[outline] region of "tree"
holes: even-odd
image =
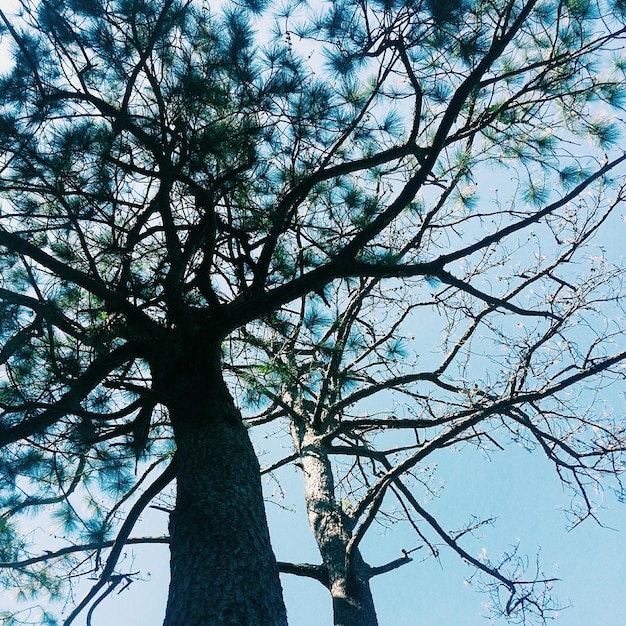
[[[286,624],[277,564],[270,546],[257,459],[246,428],[282,418],[290,423],[295,452],[277,464],[300,460],[307,482],[307,511],[324,560],[321,566],[279,564],[283,571],[314,576],[331,590],[337,624],[376,624],[368,579],[410,560],[409,554],[373,569],[363,560],[358,544],[394,496],[424,543],[435,549],[425,527],[505,590],[502,610],[516,618],[541,618],[548,607],[541,576],[520,580],[513,554],[503,564],[478,562],[461,545],[470,527],[452,536],[420,504],[412,471],[430,455],[460,442],[498,448],[511,439],[540,447],[563,478],[586,498],[581,517],[595,513],[589,487],[603,474],[620,475],[624,446],[623,422],[578,405],[581,388],[597,389],[624,376],[625,347],[620,325],[623,269],[612,260],[587,257],[595,233],[611,220],[625,193],[620,177],[626,156],[617,151],[626,62],[619,56],[625,35],[623,3],[510,1],[499,7],[485,1],[332,3],[315,8],[257,2],[227,3],[218,12],[199,0],[21,1],[17,14],[0,11],[3,33],[15,60],[0,84],[2,318],[1,390],[2,502],[0,549],[5,585],[59,594],[69,575],[95,574],[98,581],[65,619],[66,626],[133,574],[117,568],[125,544],[167,540],[171,554],[171,582],[165,624]],[[167,538],[131,536],[139,516],[176,479],[176,497]],[[69,543],[35,554],[22,519],[30,511],[43,511],[62,527]],[[409,358],[421,341],[402,341],[418,318],[427,321],[444,343],[441,354],[426,362]],[[404,393],[408,413],[365,416],[362,407],[378,394]],[[514,181],[491,198],[482,181],[495,166]],[[264,398],[270,402],[257,417],[240,413]],[[338,477],[350,498],[340,506]]]

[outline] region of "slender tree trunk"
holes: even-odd
[[[277,566],[270,543],[261,488],[259,465],[240,415],[224,383],[219,366],[218,347],[212,350],[213,355],[200,354],[194,359],[194,346],[182,352],[181,359],[171,358],[159,377],[162,388],[167,388],[170,415],[176,443],[177,501],[170,518],[171,581],[164,626],[286,626],[287,622]]]
[[[364,561],[358,548],[353,550],[351,558],[347,559],[347,548],[352,535],[351,523],[335,499],[334,479],[328,457],[320,438],[311,433],[306,427],[293,429],[300,455],[305,484],[305,496],[309,520],[327,573],[328,587],[332,597],[335,626],[378,626],[373,599],[369,583],[369,567]]]

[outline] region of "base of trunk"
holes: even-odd
[[[176,443],[177,500],[170,520],[171,580],[164,626],[286,626],[287,622],[276,561],[270,544],[261,486],[259,465],[247,432],[237,410],[220,377],[213,381],[204,379],[200,388],[191,389],[188,375],[183,391],[169,407]]]
[[[378,623],[368,578],[366,576],[345,583],[346,591],[336,595],[331,588],[333,596],[333,606],[334,626],[378,626]]]
[[[352,528],[345,514],[336,500],[333,473],[322,439],[306,427],[299,428],[294,427],[292,431],[295,445],[299,453],[305,484],[305,497],[310,525],[319,549],[327,575],[327,584],[332,597],[335,626],[378,626],[374,604],[369,583],[369,568],[363,559],[357,546],[348,559],[348,546],[352,538]]]

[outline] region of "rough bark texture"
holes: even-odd
[[[335,626],[378,626],[373,599],[369,583],[369,567],[364,561],[358,548],[352,551],[351,559],[347,559],[347,548],[352,535],[350,521],[335,500],[334,480],[328,457],[324,452],[322,440],[304,427],[296,435],[299,444],[300,456],[305,483],[305,496],[310,525],[313,531],[327,574],[327,585],[332,596],[334,620]]]
[[[176,439],[177,501],[170,518],[171,580],[164,626],[285,626],[287,622],[276,562],[270,543],[262,495],[258,461],[239,414],[221,376],[218,357],[194,359],[192,346],[185,353],[188,358],[173,361],[164,373],[163,386],[169,386],[170,414]]]

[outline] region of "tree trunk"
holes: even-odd
[[[332,596],[334,621],[335,626],[378,626],[373,599],[369,583],[369,567],[364,561],[357,546],[348,560],[347,550],[352,534],[351,523],[335,499],[334,480],[329,460],[321,439],[304,427],[301,429],[293,428],[300,456],[305,484],[305,497],[310,525],[315,537],[327,574],[327,585]]]
[[[191,346],[186,350],[176,350],[182,357],[167,359],[168,365],[154,377],[167,392],[169,410],[176,443],[177,499],[175,508],[170,517],[171,580],[164,626],[286,626],[287,622],[277,566],[270,542],[261,487],[259,465],[246,430],[221,375],[218,345],[209,354]]]

